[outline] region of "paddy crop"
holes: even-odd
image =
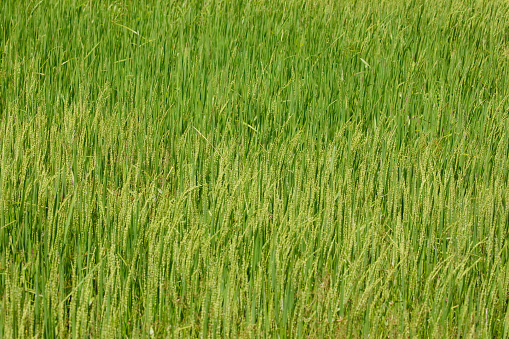
[[[508,337],[509,333],[509,138],[509,6],[506,1],[454,0],[426,1],[303,1],[6,1],[0,3],[0,337],[159,337]]]

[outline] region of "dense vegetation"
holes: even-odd
[[[509,142],[509,5],[506,1],[454,0],[428,1],[365,0],[215,1],[123,1],[59,0],[25,1],[3,0],[0,7],[0,337],[282,337],[507,337],[509,333]]]

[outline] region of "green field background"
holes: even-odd
[[[0,9],[0,338],[176,338],[269,337],[281,338],[414,337],[508,338],[509,332],[509,3],[505,1],[456,0],[422,1],[369,0],[209,1],[25,1],[3,0]]]

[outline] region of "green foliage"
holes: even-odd
[[[509,137],[509,5],[504,1],[470,0],[414,1],[145,1],[115,2],[83,0],[6,1],[0,2],[0,326],[0,337],[332,337],[507,337],[509,333]]]

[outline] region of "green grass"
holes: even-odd
[[[4,0],[0,4],[0,338],[45,337],[281,337],[509,337],[509,5],[505,0],[358,1],[136,1],[120,2],[64,0],[22,1]]]

